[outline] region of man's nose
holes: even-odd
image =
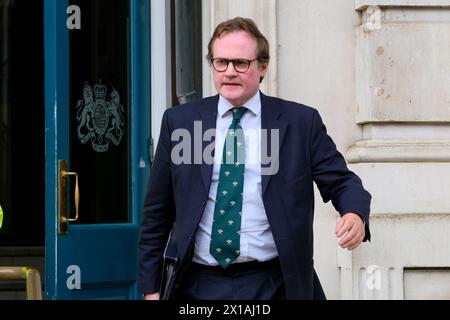
[[[236,76],[237,72],[235,69],[234,65],[232,61],[229,61],[227,68],[225,71],[225,75],[228,77],[232,77]]]

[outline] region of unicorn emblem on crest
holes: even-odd
[[[113,87],[107,101],[107,86],[103,84],[100,78],[92,88],[89,83],[85,82],[83,88],[83,99],[78,101],[76,105],[78,126],[77,131],[80,142],[85,145],[90,140],[94,151],[99,152],[107,152],[111,142],[117,146],[120,144],[124,131],[124,127],[125,123],[124,119],[125,113],[123,107],[120,103],[120,97],[118,92]]]

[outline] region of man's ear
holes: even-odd
[[[259,66],[262,73],[263,71],[263,76],[262,74],[263,78],[266,74],[268,70],[269,62],[270,61],[266,62],[261,65],[261,63]]]
[[[269,62],[265,62],[264,64],[260,65],[259,66],[260,72],[261,70],[260,82],[261,84],[268,71]]]

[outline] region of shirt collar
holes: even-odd
[[[243,106],[250,110],[254,115],[258,116],[261,112],[261,101],[260,92],[258,91],[250,100],[246,102]],[[234,108],[234,106],[225,98],[223,96],[219,95],[218,110],[218,114],[223,118],[230,109]]]

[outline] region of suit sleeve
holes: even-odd
[[[143,206],[139,245],[139,282],[141,291],[145,294],[159,292],[160,288],[163,254],[170,231],[172,227],[175,215],[174,199],[173,195],[171,177],[171,144],[168,113],[167,109],[163,117],[159,141],[147,186],[147,190]]]
[[[342,215],[351,212],[358,214],[363,220],[365,224],[365,236],[364,241],[370,240],[369,220],[371,196],[363,187],[361,179],[354,173],[348,169],[344,158],[341,153],[337,150],[336,145],[328,134],[320,116],[317,110],[314,110],[312,119],[311,134],[311,162],[313,178],[317,185],[324,202],[331,201],[336,210]]]

